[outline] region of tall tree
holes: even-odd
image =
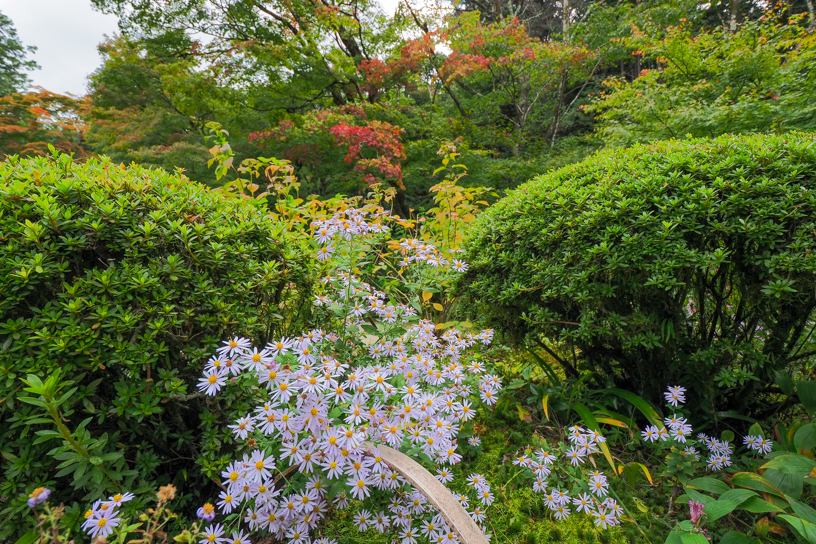
[[[11,20],[0,12],[0,97],[26,89],[29,84],[29,78],[24,72],[39,68],[35,61],[26,58],[37,49],[32,46],[24,46],[19,38]]]
[[[101,10],[118,14],[123,34],[132,37],[150,37],[173,31],[206,36],[206,41],[194,53],[220,74],[222,84],[240,86],[245,94],[242,102],[248,107],[260,110],[301,111],[320,105],[338,105],[369,99],[361,87],[357,67],[364,60],[388,53],[400,43],[408,22],[403,18],[385,16],[376,0],[93,0],[94,5]]]

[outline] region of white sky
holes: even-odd
[[[118,30],[116,16],[103,14],[92,9],[90,0],[0,0],[0,11],[11,19],[24,45],[32,45],[38,47],[34,57],[41,69],[30,72],[29,76],[34,85],[41,86],[53,92],[83,95],[87,93],[87,76],[99,67],[101,61],[96,47],[106,34],[111,35]],[[379,0],[387,13],[394,13],[398,0]]]
[[[33,83],[54,92],[86,95],[86,77],[100,66],[101,61],[96,48],[106,34],[111,35],[117,30],[117,18],[112,15],[105,15],[92,9],[89,0],[0,0],[0,11],[11,19],[23,44],[38,47],[33,57],[42,68],[28,73]]]

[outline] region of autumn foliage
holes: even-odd
[[[87,153],[82,146],[85,125],[80,116],[85,104],[82,100],[41,89],[26,93],[14,93],[0,98],[0,159],[12,155],[40,155],[49,153],[49,145],[60,151],[73,154],[78,158],[86,157]]]

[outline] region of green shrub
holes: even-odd
[[[773,392],[774,371],[806,370],[813,351],[808,341],[816,299],[816,135],[796,133],[783,136],[723,137],[713,140],[668,141],[624,150],[609,150],[524,184],[486,211],[472,229],[468,257],[471,267],[458,286],[467,303],[477,307],[491,325],[517,339],[547,338],[568,355],[560,361],[595,373],[597,383],[611,382],[657,401],[667,384],[682,384],[692,391],[691,405],[713,413],[727,408],[760,416],[773,408],[762,393]]]
[[[136,510],[151,501],[158,486],[173,482],[179,489],[178,505],[194,510],[202,496],[212,497],[213,484],[208,480],[223,463],[220,450],[232,413],[251,408],[228,396],[217,402],[202,396],[195,386],[205,360],[228,334],[243,334],[264,343],[269,337],[300,329],[311,305],[311,251],[253,204],[233,196],[211,191],[189,179],[135,166],[124,168],[105,159],[76,164],[66,155],[25,159],[12,158],[0,164],[0,447],[4,473],[0,490],[0,539],[25,528],[26,494],[39,484],[54,488],[52,502],[83,503],[107,496],[120,485],[145,497],[133,501]],[[41,408],[19,401],[27,374],[37,376],[50,387],[64,390],[58,424]],[[75,505],[68,516],[84,513]],[[46,381],[59,370],[59,379]]]

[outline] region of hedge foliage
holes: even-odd
[[[814,354],[808,345],[816,299],[816,134],[795,133],[786,135],[667,141],[628,149],[601,152],[578,164],[541,176],[519,187],[481,216],[468,243],[470,268],[458,287],[465,298],[493,326],[518,339],[545,338],[563,354],[562,364],[593,372],[599,382],[613,378],[617,385],[658,400],[668,380],[700,393],[696,406],[711,412],[727,408],[758,415],[767,407],[761,392],[770,391],[778,371],[794,370]]]
[[[234,400],[211,401],[200,394],[194,386],[206,359],[228,334],[243,334],[265,343],[271,336],[299,330],[311,304],[312,269],[304,243],[283,230],[261,209],[236,197],[213,191],[184,177],[134,166],[125,168],[105,159],[76,164],[66,155],[25,159],[13,157],[0,164],[0,447],[3,475],[0,491],[0,539],[23,528],[26,494],[38,484],[54,489],[54,503],[78,501],[87,507],[88,501],[105,497],[118,486],[143,493],[149,502],[158,486],[172,482],[182,491],[181,504],[197,508],[200,495],[210,497],[213,485],[203,474],[213,475],[223,462],[220,448],[232,413],[250,409]],[[78,446],[56,435],[55,425],[40,408],[21,402],[23,379],[31,373],[43,379],[59,371],[59,385],[70,393],[60,407],[61,415]],[[74,502],[73,515],[84,513]]]

